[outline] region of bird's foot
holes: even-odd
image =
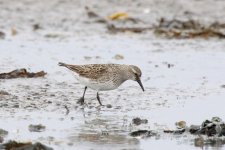
[[[77,104],[79,104],[83,105],[84,103],[84,97],[81,97],[77,102]]]

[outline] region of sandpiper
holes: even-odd
[[[97,91],[97,99],[100,105],[102,105],[99,95],[99,91],[102,91],[113,90],[117,88],[124,82],[127,80],[130,80],[137,81],[144,92],[144,88],[140,79],[140,78],[142,74],[141,70],[136,66],[132,65],[112,64],[97,64],[77,65],[71,65],[60,62],[59,62],[58,66],[63,66],[71,70],[74,74],[76,78],[81,84],[85,85],[83,95],[80,99],[81,104],[85,103],[84,102],[84,98],[87,88],[90,88]]]

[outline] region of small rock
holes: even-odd
[[[143,124],[147,124],[148,122],[148,120],[146,119],[141,119],[138,117],[136,118],[135,118],[132,120],[133,124],[138,125]]]
[[[184,129],[179,129],[174,131],[174,134],[182,134],[187,130],[183,128]]]
[[[93,57],[85,56],[84,55],[84,59],[87,60],[91,60],[92,58]]]
[[[51,97],[54,97],[56,95],[54,94],[50,94]]]
[[[204,145],[204,139],[201,137],[197,138],[195,138],[194,141],[194,145],[197,147],[203,147]]]
[[[108,108],[112,108],[112,105],[111,104],[107,104],[106,107]]]
[[[191,125],[189,129],[189,131],[191,134],[195,134],[196,133],[200,130],[200,126],[198,125]]]
[[[181,129],[186,127],[186,122],[184,121],[178,121],[180,122],[176,122],[175,125],[176,125],[178,129]]]
[[[0,129],[0,136],[4,136],[8,135],[8,131],[4,130],[5,129]]]
[[[143,137],[147,137],[156,136],[157,134],[155,132],[147,130],[140,130],[136,131],[132,132],[131,131],[130,136],[135,137],[142,136]]]
[[[165,130],[162,132],[167,133],[174,133],[174,130]]]
[[[0,149],[13,150],[53,150],[53,148],[48,147],[44,145],[43,144],[38,142],[33,144],[30,142],[25,143],[13,141],[8,141],[10,142],[5,143],[1,145],[0,144]]]
[[[167,64],[168,68],[174,67],[174,65],[172,64]]]
[[[117,54],[113,57],[113,58],[117,60],[121,60],[124,59],[124,56]]]
[[[14,106],[13,104],[13,108],[19,108],[19,104],[15,104]]]
[[[46,127],[40,124],[36,125],[29,125],[29,131],[32,132],[41,132],[45,130],[46,128]]]
[[[216,123],[222,122],[222,119],[218,117],[214,117],[210,120],[213,122],[218,122]]]
[[[208,136],[212,136],[216,134],[217,134],[216,128],[216,124],[215,124],[208,120],[205,120],[202,124],[201,128],[200,133]]]
[[[205,127],[211,123],[213,123],[211,121],[207,120],[205,120],[202,124],[202,125],[200,126]]]
[[[94,57],[97,59],[98,59],[102,58],[99,56]]]
[[[33,27],[33,31],[35,31],[39,29],[41,29],[41,28],[40,24],[34,24]]]

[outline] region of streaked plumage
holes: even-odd
[[[63,63],[59,63],[59,66],[63,66],[69,69],[74,72],[74,74],[77,80],[86,87],[93,89],[94,90],[101,91],[112,90],[118,88],[121,84],[127,80],[132,80],[137,81],[140,85],[143,91],[144,91],[140,78],[142,74],[140,69],[136,66],[131,65],[111,64],[98,64],[78,65],[71,65]],[[86,89],[85,87],[85,90],[83,96],[84,96]],[[101,104],[100,99],[99,102]],[[98,97],[98,92],[97,95]]]

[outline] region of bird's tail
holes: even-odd
[[[67,64],[60,62],[57,64],[60,66],[67,66]]]

